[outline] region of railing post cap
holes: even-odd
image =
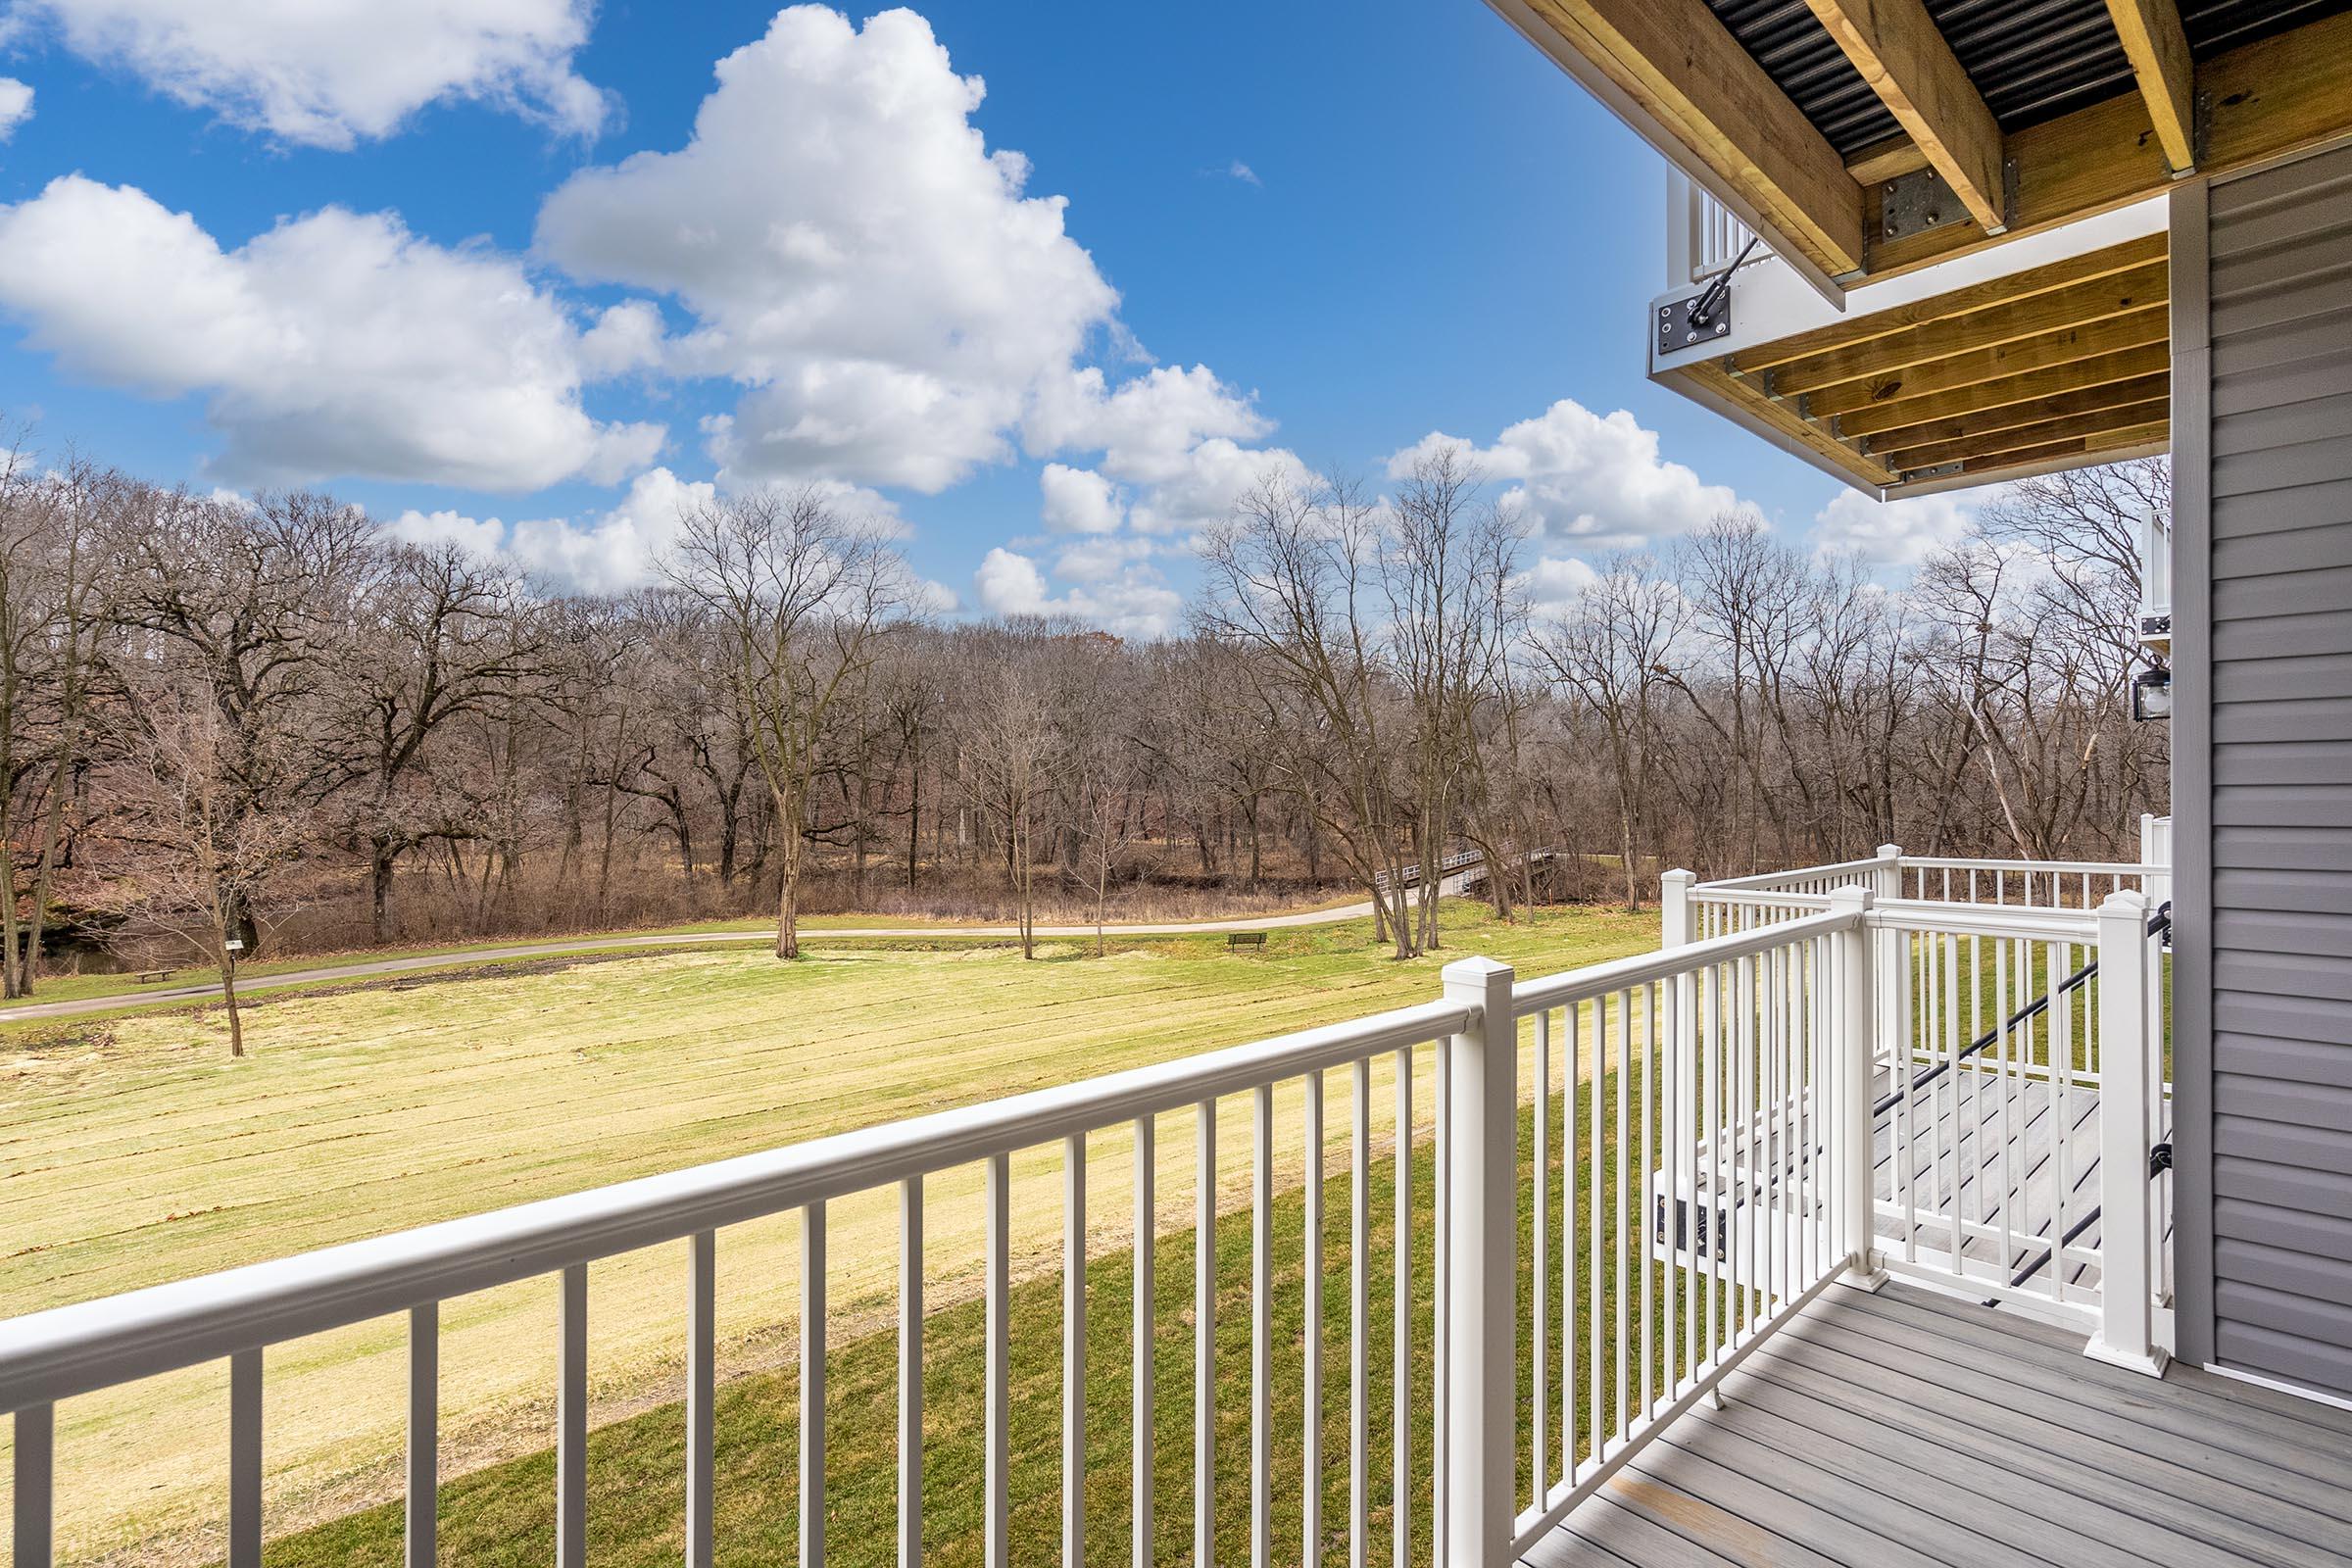
[[[1875,901],[1874,890],[1859,885],[1836,888],[1828,896],[1831,911],[1860,913],[1869,911]]]
[[[2129,914],[2134,917],[2142,916],[2148,906],[2148,901],[2143,891],[2120,888],[2110,892],[2098,907],[2101,913]]]
[[[1903,855],[1902,847],[1898,844],[1882,844],[1877,851],[1878,858],[1885,859],[1899,859]]]
[[[1442,979],[1449,990],[1457,986],[1483,988],[1497,978],[1507,983],[1515,974],[1514,966],[1484,956],[1470,956],[1448,962],[1442,970]]]
[[[1664,872],[1661,877],[1662,882],[1670,884],[1681,883],[1685,884],[1693,883],[1697,880],[1695,872],[1686,868],[1677,868]]]

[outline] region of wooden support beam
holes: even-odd
[[[1759,64],[1743,49],[1702,0],[1525,0],[1525,13],[1601,74],[1606,82],[1733,187],[1747,195],[1765,220],[1823,271],[1834,276],[1857,271],[1863,260],[1862,194],[1837,152]]]
[[[1890,399],[1837,416],[1837,430],[1841,436],[1869,440],[1885,433],[1990,409],[2035,404],[2075,390],[2165,373],[2169,366],[2169,345],[2161,340],[2138,347],[1943,391]]]
[[[2081,283],[2128,272],[2166,258],[2169,237],[2160,231],[2100,250],[2072,257],[1863,317],[1849,318],[1738,352],[1731,359],[1735,373],[1748,374],[1992,307],[2015,303]]]
[[[2165,399],[2169,390],[2169,373],[2161,371],[2108,383],[2079,387],[2063,393],[1984,407],[1965,413],[1890,428],[1862,442],[1866,453],[1900,460],[1910,449],[1961,439],[1978,439],[2058,418]],[[1980,396],[1989,393],[1989,387],[1969,389]]]
[[[2087,466],[2091,462],[2113,461],[2131,453],[2163,447],[2169,440],[2169,423],[2161,421],[2113,431],[2099,437],[2067,439],[2041,446],[1964,460],[1960,469],[1965,475],[1996,471],[2012,474],[2031,466],[2040,465],[2046,469]]]
[[[1788,397],[1813,392],[1847,381],[1884,378],[1915,367],[2074,326],[2084,325],[2163,305],[2167,299],[2167,263],[2158,260],[2124,272],[1943,319],[1830,351],[1781,367],[1772,372],[1774,396]]]
[[[2007,429],[1925,444],[1886,454],[1884,460],[1890,468],[1907,471],[2043,446],[2064,439],[2101,435],[2113,430],[2164,422],[2169,416],[2169,403],[2161,399],[2054,418]]]
[[[2176,0],[2107,0],[2108,8],[2163,150],[2175,173],[2185,172],[2194,167],[2193,122],[2194,66]]]
[[[2199,172],[2214,176],[2327,142],[2352,131],[2352,11],[2344,11],[2205,60],[2197,69],[2194,85],[2208,105]],[[2110,210],[2169,189],[2175,176],[2147,107],[2135,90],[2009,134],[2006,155],[2018,167],[2011,237],[2035,232]],[[1871,245],[1867,272],[1873,281],[1984,247],[1989,240],[1966,225],[1948,225]],[[1864,188],[1869,232],[1877,232],[1879,199],[1876,186]]]
[[[2151,344],[2163,344],[2169,339],[2169,307],[2160,305],[2126,316],[1976,351],[1884,375],[1843,382],[1805,397],[1807,415],[1816,419],[1849,413],[1902,397],[1916,397],[2000,379]]]
[[[2002,168],[2002,137],[1998,124],[1921,0],[1808,0],[1811,10],[1985,233],[1998,234],[2005,226]]]

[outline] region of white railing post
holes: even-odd
[[[1875,1120],[1877,1034],[1879,1026],[1874,970],[1874,941],[1868,918],[1875,895],[1867,888],[1844,888],[1830,894],[1831,912],[1851,918],[1852,924],[1833,937],[1837,957],[1837,1116],[1833,1126],[1836,1145],[1829,1168],[1838,1173],[1838,1241],[1847,1255],[1848,1283],[1874,1292],[1886,1280],[1875,1249]],[[1896,1052],[1896,1071],[1901,1070],[1903,1053]]]
[[[2167,874],[2159,874],[2151,870],[2143,876],[2143,890],[2151,909],[2169,901],[2172,895],[2170,869],[2172,862],[2172,817],[2143,813],[2140,819],[2140,863],[2147,867],[2167,867]]]
[[[1507,1568],[1515,1522],[1516,1246],[1517,1027],[1513,1009],[1513,968],[1481,956],[1446,964],[1443,976],[1446,1000],[1479,1009],[1464,1031],[1449,1038],[1447,1254],[1442,1263],[1448,1309],[1443,1354],[1447,1374],[1446,1461],[1438,1483],[1444,1490],[1446,1526],[1442,1560],[1450,1568]]]
[[[2100,1296],[2099,1326],[2085,1349],[2090,1357],[2153,1375],[2161,1375],[2168,1357],[2155,1344],[2151,1281],[2149,1158],[2153,1139],[2148,1091],[2155,1064],[2148,1002],[2150,988],[2145,897],[2124,890],[2110,895],[2098,909],[2097,1020],[2100,1063],[2099,1109]]]
[[[1901,846],[1894,844],[1884,844],[1878,847],[1877,857],[1881,864],[1873,879],[1872,889],[1878,902],[1896,900],[1902,897],[1900,861],[1903,854]]]
[[[1690,892],[1697,879],[1694,872],[1678,868],[1664,873],[1661,878],[1660,904],[1662,923],[1661,948],[1670,950],[1692,941]]]

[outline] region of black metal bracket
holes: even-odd
[[[1658,307],[1656,321],[1658,354],[1664,355],[1689,349],[1728,336],[1731,330],[1731,301],[1727,290],[1711,310],[1701,310],[1701,302],[1707,297],[1704,292]]]

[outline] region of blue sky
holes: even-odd
[[[0,24],[0,74],[32,90],[0,154],[0,408],[37,442],[200,487],[322,484],[417,537],[456,537],[586,586],[621,586],[697,486],[816,482],[903,519],[914,564],[969,611],[1066,607],[1131,632],[1164,627],[1188,579],[1183,540],[1245,474],[1271,466],[1382,473],[1433,431],[1472,442],[1541,528],[1536,553],[1560,563],[1673,534],[1737,497],[1802,539],[1840,487],[1642,378],[1642,311],[1662,270],[1660,162],[1476,0],[1166,8],[937,0],[912,17],[564,0],[321,0],[311,31],[242,25],[180,0],[19,0]]]

